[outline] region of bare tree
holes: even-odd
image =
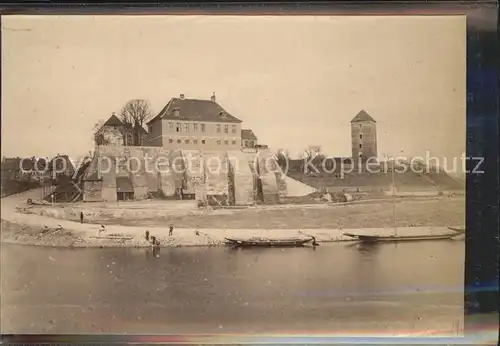
[[[139,135],[140,137],[139,128],[141,127],[152,117],[152,113],[149,102],[145,100],[141,99],[134,99],[127,102],[120,112],[120,117],[121,121],[125,124],[125,129],[130,129],[132,136],[132,140],[134,145],[139,145]]]

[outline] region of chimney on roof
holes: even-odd
[[[211,101],[214,102],[216,101],[215,91],[214,93],[213,91],[213,95],[211,97]]]
[[[183,100],[184,100],[185,96],[184,94],[180,94],[180,99]]]
[[[116,113],[114,112],[112,112],[112,116],[116,116]]]

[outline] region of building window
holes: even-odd
[[[236,125],[232,125],[232,133],[235,134],[236,132]]]
[[[181,132],[181,125],[182,124],[178,123],[176,125],[176,132]]]
[[[363,137],[362,133],[361,135],[360,133],[359,138],[362,139]]]
[[[236,145],[236,140],[232,140],[232,145]]]
[[[362,144],[359,144],[359,148],[361,149],[362,148]]]
[[[185,144],[189,144],[190,141],[187,139],[185,140]]]
[[[221,132],[221,125],[219,124],[216,125],[217,129],[216,132],[219,133]]]
[[[169,143],[173,143],[173,139],[169,139]]]
[[[169,124],[169,131],[172,132],[174,131],[174,125],[171,121]]]
[[[229,144],[228,140],[225,140],[224,143],[226,145],[228,145]]]
[[[179,139],[177,139],[177,143],[180,144],[181,142],[181,140]]]
[[[359,124],[359,128],[362,128],[362,124]]]
[[[205,132],[206,128],[205,124],[201,124],[201,132]]]
[[[185,126],[185,132],[189,132],[189,123],[186,123]]]
[[[148,132],[152,132],[152,126],[149,125],[148,128]]]
[[[247,147],[248,147],[248,141],[245,140],[244,142],[244,146]]]
[[[224,125],[224,133],[228,133],[229,126],[228,125]]]
[[[217,145],[221,145],[221,140],[217,140]]]
[[[198,128],[198,124],[194,123],[193,126],[193,132],[197,132]]]
[[[201,143],[204,144],[205,144],[205,140],[201,140]]]
[[[249,141],[248,143],[249,147],[254,147],[254,142],[253,141]]]
[[[196,144],[199,142],[195,139],[194,141],[193,139],[193,143]]]

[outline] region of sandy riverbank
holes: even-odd
[[[145,238],[145,231],[147,230],[160,241],[162,247],[199,246],[217,246],[224,245],[226,237],[231,238],[267,237],[275,238],[302,237],[306,238],[305,234],[315,236],[318,242],[341,242],[352,241],[352,239],[343,235],[344,232],[372,235],[389,235],[394,234],[394,229],[383,228],[361,229],[303,229],[300,234],[296,229],[285,230],[281,229],[199,229],[196,235],[196,229],[184,228],[174,230],[174,234],[169,237],[167,228],[152,227],[148,228],[125,226],[107,226],[105,232],[98,237],[99,226],[75,223],[74,228],[65,228],[66,224],[57,227],[26,225],[2,220],[2,242],[44,246],[71,247],[148,247],[149,243]],[[398,234],[419,235],[446,233],[450,231],[445,227],[405,227],[397,229]],[[121,235],[124,239],[108,239],[104,237],[112,235]]]
[[[1,234],[2,242],[44,246],[77,247],[148,247],[149,243],[145,238],[145,232],[149,231],[151,236],[156,236],[163,247],[194,246],[212,246],[223,245],[226,237],[233,238],[266,237],[281,238],[301,236],[297,228],[234,228],[226,227],[216,228],[176,227],[172,236],[168,236],[168,227],[155,225],[146,226],[130,225],[106,225],[106,231],[98,237],[98,232],[101,227],[99,224],[81,223],[63,219],[58,219],[42,215],[19,213],[15,208],[24,203],[31,195],[36,196],[39,191],[31,191],[15,196],[10,196],[2,199],[2,230]],[[319,242],[329,242],[350,241],[351,239],[343,235],[344,232],[377,235],[390,235],[395,233],[393,228],[380,227],[376,228],[357,228],[341,229],[324,227],[326,228],[303,228],[302,233],[315,236]],[[447,227],[441,225],[437,227],[430,226],[420,227],[397,227],[398,234],[422,235],[427,234],[439,234],[448,232]],[[120,239],[107,239],[103,237],[117,235],[123,237]],[[460,220],[452,225],[460,225]]]

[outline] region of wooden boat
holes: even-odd
[[[238,239],[225,238],[228,245],[239,247],[300,247],[314,240],[312,238],[305,239],[303,238],[290,238],[280,239],[260,238]]]
[[[90,236],[90,238],[98,239],[115,240],[131,240],[135,238],[133,236],[123,235],[105,235],[103,236]]]
[[[432,235],[407,235],[403,236],[391,235],[389,236],[363,235],[348,233],[344,233],[344,235],[350,237],[355,238],[359,241],[364,242],[368,242],[372,243],[379,242],[392,242],[415,241],[442,240],[452,239],[453,238],[464,233],[464,232],[453,230],[453,233],[449,233]]]

